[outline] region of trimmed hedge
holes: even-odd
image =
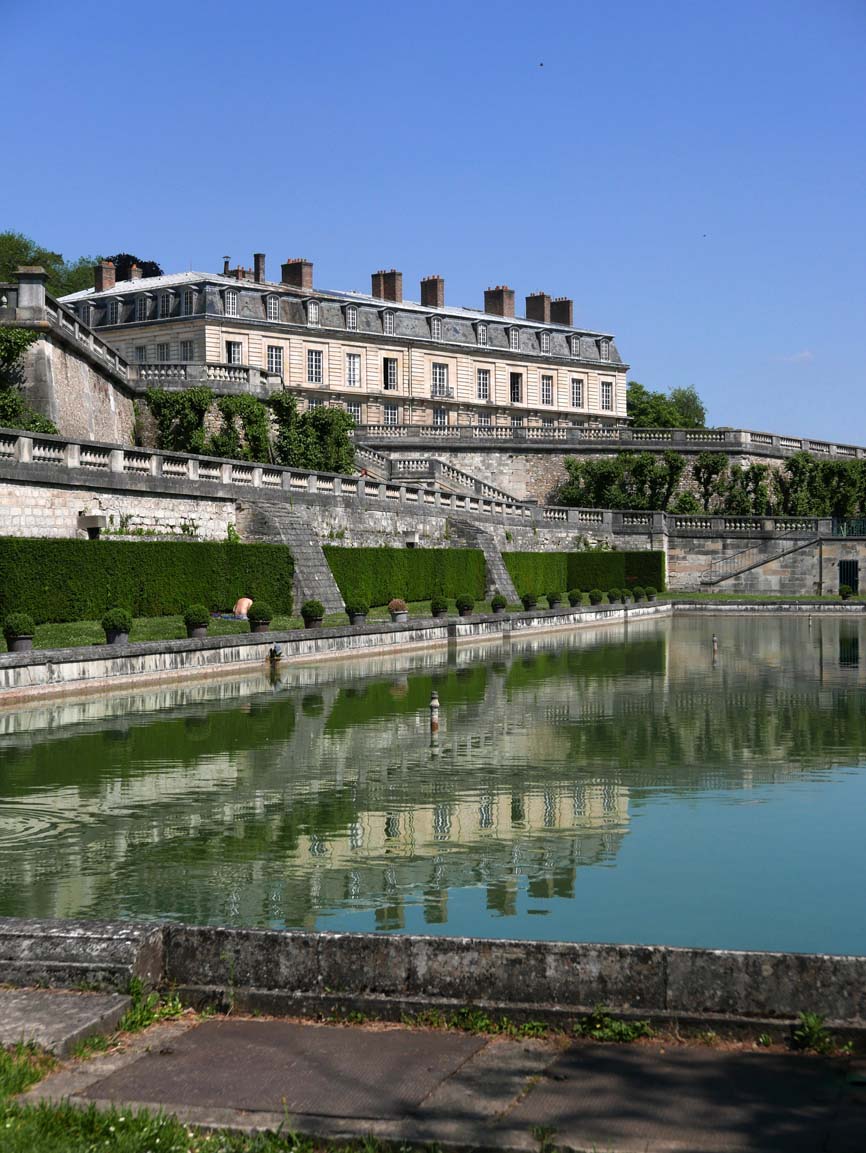
[[[360,599],[373,606],[386,605],[395,597],[410,601],[427,601],[437,596],[452,599],[463,593],[483,601],[485,593],[485,564],[482,550],[470,549],[347,548],[325,545],[324,550],[327,560],[344,600]]]
[[[595,588],[622,588],[630,589],[636,585],[654,585],[659,591],[665,588],[664,554],[659,551],[590,551],[586,552],[552,553],[503,552],[503,559],[519,594],[532,593],[541,597],[551,588],[581,589],[585,591]]]
[[[293,558],[285,545],[208,542],[125,542],[100,540],[0,538],[0,620],[11,611],[29,612],[37,623],[100,619],[108,608],[120,605],[138,617],[181,615],[190,603],[201,603],[215,610],[230,610],[241,594],[269,602],[278,613],[292,613]]]

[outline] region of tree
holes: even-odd
[[[13,282],[17,266],[43,266],[48,274],[46,287],[49,295],[62,296],[91,286],[93,282],[93,266],[98,258],[83,256],[71,261],[66,261],[61,254],[43,248],[23,234],[8,231],[0,233],[0,281]]]
[[[22,394],[23,374],[21,366],[21,359],[25,351],[38,337],[38,332],[19,328],[0,326],[0,427],[52,434],[56,434],[58,430],[50,420],[37,412],[29,405]]]
[[[692,467],[692,476],[699,489],[702,508],[695,511],[703,511],[707,513],[714,511],[712,505],[714,497],[719,498],[728,469],[729,463],[727,458],[724,454],[705,451],[697,455]]]
[[[136,264],[140,269],[143,277],[153,277],[163,275],[163,270],[157,262],[149,260],[144,260],[132,254],[126,253],[120,253],[103,258],[114,263],[116,271],[116,280],[120,281],[129,279],[131,267]]]
[[[635,427],[654,428],[704,428],[706,415],[705,408],[693,386],[675,389],[669,394],[651,391],[637,381],[629,381],[627,387],[627,414]]]
[[[320,406],[299,415],[296,397],[283,391],[271,397],[269,403],[277,428],[273,451],[275,462],[287,466],[348,474],[354,471],[354,447],[347,434],[355,426],[352,417],[341,408]]]
[[[571,458],[564,461],[568,479],[560,488],[557,499],[560,503],[574,507],[646,510],[667,510],[678,488],[686,466],[685,458],[679,453],[669,451],[662,454],[623,452],[611,457],[594,460]]]
[[[689,386],[685,388],[674,388],[670,394],[670,400],[678,414],[678,427],[685,428],[704,428],[706,424],[706,409],[694,386]]]

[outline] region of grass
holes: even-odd
[[[666,601],[702,601],[726,603],[737,602],[771,602],[776,603],[795,602],[844,603],[838,595],[802,595],[756,594],[735,593],[670,591],[660,595]],[[855,596],[848,599],[852,602],[863,604],[863,597]]]

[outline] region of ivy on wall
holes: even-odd
[[[56,434],[58,430],[52,421],[37,412],[26,400],[22,392],[23,374],[21,359],[26,350],[38,339],[38,332],[22,328],[2,326],[0,330],[0,427],[50,434]]]

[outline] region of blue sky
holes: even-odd
[[[694,384],[706,400],[711,422],[866,443],[862,390],[866,379],[866,60],[865,0],[610,1],[381,3],[186,2],[110,5],[0,0],[0,74],[4,78],[3,155],[11,160],[0,183],[0,227],[22,231],[67,256],[124,250],[158,260],[166,270],[220,270],[223,254],[250,265],[252,251],[266,251],[272,278],[287,255],[313,259],[319,286],[368,290],[374,268],[401,268],[406,295],[417,300],[420,276],[441,273],[449,304],[479,307],[487,285],[507,282],[522,297],[536,289],[574,297],[576,324],[613,332],[633,377],[656,389]]]

